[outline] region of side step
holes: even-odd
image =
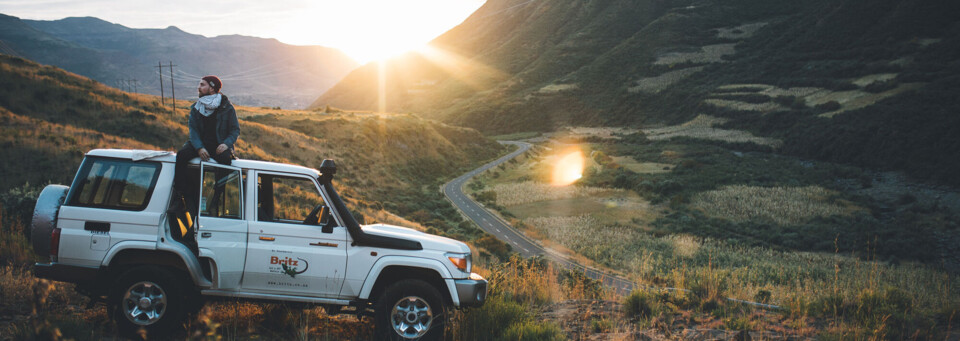
[[[316,304],[330,304],[343,306],[352,304],[352,301],[345,300],[302,296],[271,294],[248,292],[223,290],[210,289],[206,290],[201,290],[201,294],[211,296],[239,298],[254,300],[276,301],[287,302],[291,301],[296,302]]]

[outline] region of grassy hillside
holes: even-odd
[[[422,209],[430,213],[417,215],[422,223],[433,223],[432,227],[444,230],[456,229],[461,220],[435,190],[442,179],[498,154],[503,147],[471,130],[453,127],[407,115],[300,112],[241,107],[241,137],[237,144],[238,153],[244,158],[296,163],[316,168],[324,158],[336,159],[342,170],[337,180],[346,185],[343,192],[371,215],[387,207],[393,212],[409,216]],[[23,59],[0,55],[0,113],[4,122],[0,158],[16,161],[2,163],[4,180],[0,182],[0,193],[28,184],[39,186],[49,182],[68,183],[87,150],[94,148],[134,148],[177,150],[186,141],[188,102],[179,102],[177,114],[161,106],[155,97],[125,93],[49,66],[42,66]],[[16,212],[25,216],[30,212]],[[461,229],[459,233],[472,234]]]

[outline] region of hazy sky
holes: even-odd
[[[277,39],[285,43],[300,45],[319,45],[338,48],[362,63],[416,48],[460,23],[483,4],[484,0],[214,0],[0,0],[0,13],[19,17],[23,19],[52,20],[73,16],[91,16],[133,28],[162,28],[176,26],[187,32],[211,37],[220,35],[237,34]]]

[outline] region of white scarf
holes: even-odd
[[[203,116],[207,117],[214,112],[216,108],[220,106],[221,101],[222,97],[220,93],[216,93],[218,94],[204,96],[200,97],[195,106],[195,107]]]

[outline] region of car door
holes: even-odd
[[[216,286],[220,289],[238,288],[243,272],[243,263],[246,253],[247,231],[248,222],[244,219],[243,200],[243,183],[242,170],[236,167],[226,166],[213,163],[201,162],[201,185],[198,215],[197,241],[201,257],[208,257],[214,260],[216,275]]]
[[[249,222],[248,249],[242,287],[247,290],[322,297],[337,297],[343,283],[347,260],[347,232],[340,219],[330,212],[325,195],[317,184],[316,179],[309,176],[258,171],[256,175],[256,219]]]

